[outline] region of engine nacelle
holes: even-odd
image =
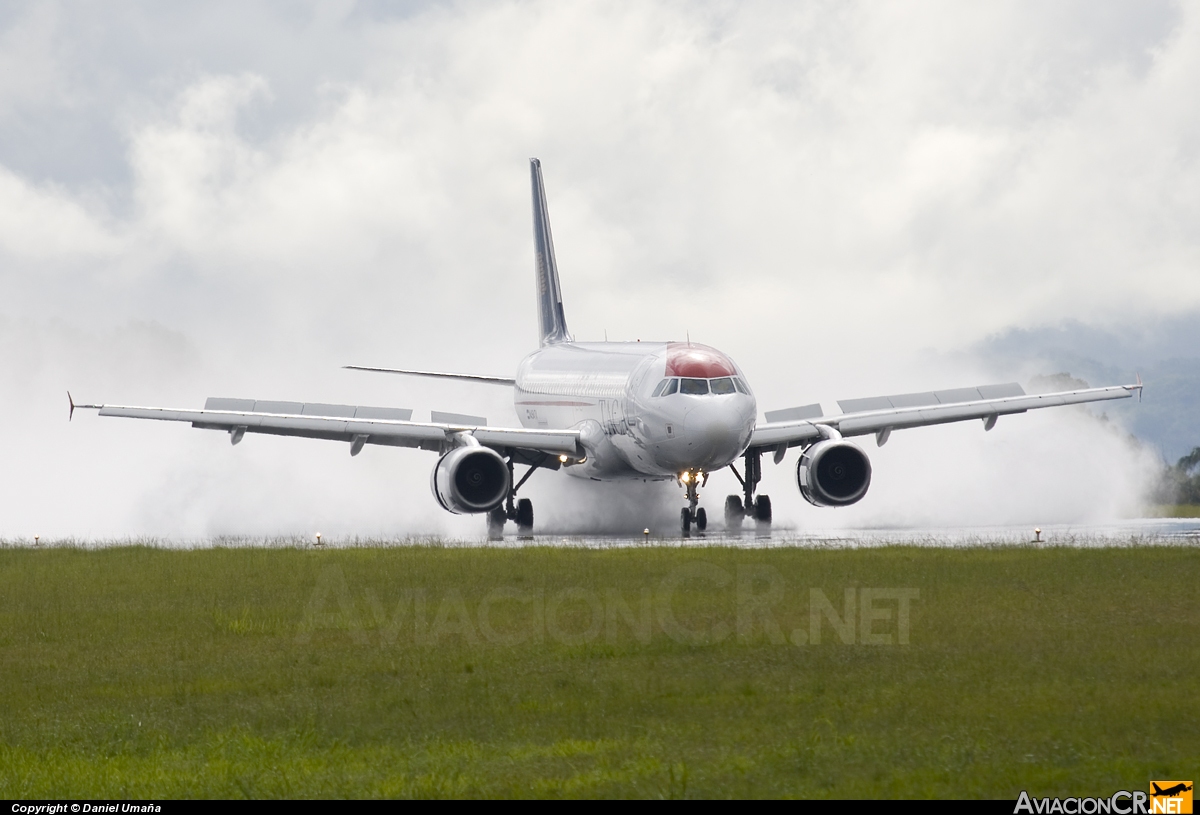
[[[871,466],[868,458],[862,450],[852,443],[839,439],[828,439],[813,444],[804,451],[797,465],[797,482],[802,496],[813,505],[822,507],[850,505],[862,499],[868,490],[871,478]]]
[[[468,446],[455,449],[441,457],[433,469],[431,477],[431,488],[435,497],[443,508],[455,514],[470,514],[488,512],[501,505],[507,497],[510,485],[510,475],[506,462],[495,450],[480,446]]]

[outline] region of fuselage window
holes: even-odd
[[[733,380],[735,386],[738,391],[744,394],[749,395],[749,391],[747,387],[740,378],[735,377]]]
[[[732,378],[727,377],[723,378],[717,378],[710,381],[711,390],[713,394],[720,395],[731,394],[735,393],[735,387]]]
[[[657,385],[652,394],[652,398],[660,396],[668,384],[670,380],[664,379]]]
[[[662,394],[664,396],[675,394],[679,388],[679,380],[674,378],[669,380],[667,385]]]
[[[709,393],[709,384],[707,379],[697,379],[685,378],[681,380],[680,393],[690,395],[705,395]]]

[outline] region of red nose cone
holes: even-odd
[[[735,375],[735,369],[732,361],[718,350],[704,345],[683,343],[669,343],[667,350],[666,375],[697,378],[710,378]]]

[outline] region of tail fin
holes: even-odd
[[[541,345],[573,341],[566,326],[561,293],[540,162],[537,158],[530,158],[531,172],[536,274]]]

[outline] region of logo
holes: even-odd
[[[1013,814],[1046,815],[1137,815],[1189,815],[1193,812],[1192,781],[1152,781],[1149,795],[1139,790],[1135,791],[1121,790],[1106,798],[1031,798],[1026,790],[1021,792]]]
[[[1193,783],[1189,781],[1151,781],[1149,812],[1153,815],[1159,814],[1166,815],[1190,815],[1193,811]]]

